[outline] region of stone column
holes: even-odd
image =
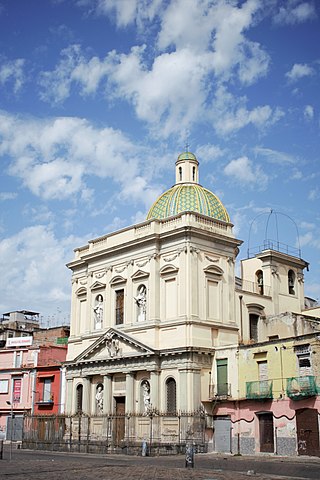
[[[132,413],[135,411],[134,404],[134,375],[136,375],[132,372],[126,374],[126,403],[125,407],[126,413]]]
[[[69,414],[74,414],[76,411],[77,393],[75,389],[75,384],[74,379],[67,379],[66,383],[67,385],[67,394],[66,413]]]
[[[108,374],[103,376],[103,384],[104,388],[103,393],[103,413],[106,414],[111,414],[112,412],[112,376]]]
[[[89,377],[84,377],[83,380],[83,395],[82,404],[83,412],[89,414],[91,409],[90,408],[90,402],[91,386],[91,382]]]
[[[150,395],[151,405],[155,408],[159,410],[160,409],[159,394],[159,380],[160,372],[158,371],[151,371],[150,374]]]

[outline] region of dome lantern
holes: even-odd
[[[176,181],[175,185],[161,195],[154,203],[150,209],[147,216],[147,220],[156,219],[163,219],[177,215],[183,212],[192,212],[197,213],[228,223],[230,222],[230,218],[226,209],[218,197],[210,191],[202,186],[198,183],[199,177],[198,167],[199,163],[196,157],[193,153],[187,151],[179,155],[176,164]]]
[[[199,163],[196,157],[193,153],[186,151],[178,156],[176,163],[176,184],[185,183],[199,183],[199,171],[198,169]]]

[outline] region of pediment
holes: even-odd
[[[119,275],[118,275],[114,277],[113,277],[110,282],[110,285],[113,285],[122,284],[126,282],[126,279],[123,277]]]
[[[131,276],[132,280],[137,280],[145,278],[149,276],[149,273],[141,270],[139,270],[136,272]]]
[[[97,281],[91,286],[91,290],[103,289],[105,288],[105,284],[102,283],[98,281]]]
[[[154,354],[154,351],[146,345],[136,340],[128,335],[111,328],[98,339],[76,358],[74,362],[89,361],[113,360],[132,357],[148,355]]]
[[[76,294],[78,296],[82,296],[87,294],[87,289],[85,287],[81,287],[77,289]]]
[[[163,267],[160,271],[160,275],[164,275],[177,274],[179,269],[175,266],[171,264]]]
[[[205,274],[209,275],[222,276],[224,272],[223,271],[219,266],[215,265],[210,265],[204,269]]]

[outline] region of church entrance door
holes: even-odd
[[[121,441],[124,439],[125,435],[125,398],[124,396],[122,397],[115,397],[116,407],[115,429],[115,443],[116,447],[121,445]]]

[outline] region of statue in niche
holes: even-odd
[[[102,384],[98,384],[96,392],[95,401],[96,399],[96,407],[97,413],[103,413],[103,386]]]
[[[146,296],[147,290],[145,286],[146,285],[141,285],[138,290],[138,293],[136,297],[134,297],[136,303],[138,308],[138,312],[137,319],[139,321],[145,321],[146,319],[146,305],[147,301]]]
[[[142,389],[144,408],[144,413],[146,414],[149,412],[150,408],[150,386],[148,381],[144,381],[142,384]]]
[[[99,294],[96,298],[96,304],[93,309],[95,318],[95,327],[96,329],[100,329],[102,328],[103,320],[103,298],[101,294]]]

